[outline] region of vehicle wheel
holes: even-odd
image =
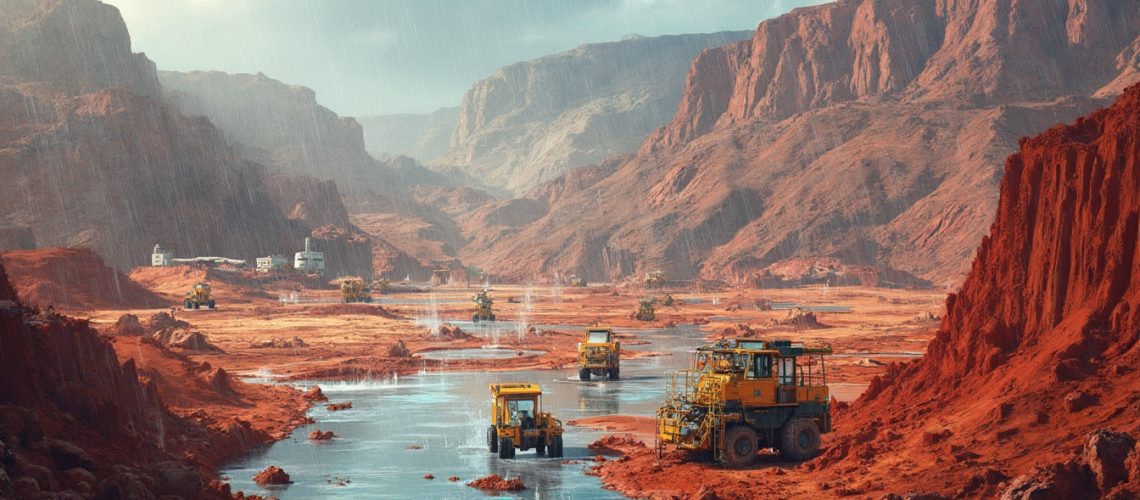
[[[746,425],[735,425],[727,432],[724,445],[725,451],[725,463],[733,467],[740,467],[749,465],[755,460],[758,449],[757,436],[755,430]]]
[[[615,367],[616,368],[611,368],[609,371],[609,379],[612,380],[619,380],[620,376],[620,369]]]
[[[802,418],[795,418],[785,424],[780,433],[781,455],[784,459],[794,461],[802,461],[812,458],[818,451],[820,447],[820,432],[817,425],[813,420]]]
[[[212,299],[208,301],[208,305],[207,303],[209,309],[214,309],[216,308],[216,304],[214,300]]]
[[[365,303],[372,303],[372,298],[370,297],[366,297],[364,300]]]
[[[489,318],[489,321],[493,321],[492,322],[496,321],[496,316],[495,314],[491,314]]]
[[[535,451],[537,457],[543,457],[546,455],[546,451],[550,448],[546,441],[546,436],[540,436],[540,443],[536,444]]]
[[[185,302],[184,300],[184,309],[188,310],[193,308],[193,304],[190,300],[186,300]]]
[[[200,309],[201,304],[197,302],[194,302],[193,305],[194,305],[194,309]]]
[[[493,425],[488,427],[487,435],[489,450],[492,453],[497,453],[499,449],[498,444],[499,446],[497,431]]]
[[[561,436],[553,436],[551,440],[549,448],[550,448],[549,453],[550,457],[555,458],[559,458],[563,456],[563,442]]]
[[[589,381],[591,377],[591,373],[589,369],[587,368],[581,368],[579,371],[579,377],[581,381]]]
[[[499,449],[498,451],[500,459],[508,459],[513,458],[514,454],[514,447],[512,442],[509,437],[500,437],[499,440]]]
[[[479,316],[478,314],[474,314],[472,318],[473,323],[478,323],[479,321]]]

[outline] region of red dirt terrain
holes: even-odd
[[[720,498],[744,498],[764,493],[834,496],[898,494],[1024,498],[1133,497],[1140,493],[1140,449],[1134,442],[1140,434],[1140,280],[1140,247],[1140,86],[1132,86],[1109,108],[1022,142],[1021,151],[1008,159],[997,216],[960,291],[947,297],[947,315],[923,359],[907,364],[893,364],[853,405],[835,405],[836,433],[826,438],[823,456],[800,466],[785,468],[769,466],[747,471],[730,471],[678,460],[672,453],[659,462],[648,449],[626,446],[629,458],[603,465],[598,472],[607,486],[638,497],[660,492],[691,495],[705,484]]]
[[[210,481],[220,462],[285,435],[292,426],[302,422],[307,405],[300,393],[286,389],[259,390],[230,378],[223,370],[192,362],[139,337],[109,340],[101,337],[86,321],[21,307],[4,270],[0,265],[0,391],[0,498],[32,498],[44,492],[83,497],[114,498],[143,498],[166,495],[188,498],[229,498],[228,487]],[[113,345],[137,357],[120,364]]]
[[[58,309],[122,309],[163,307],[168,302],[130,279],[124,274],[105,265],[101,257],[91,250],[82,248],[49,248],[45,249],[4,252],[0,257],[24,303],[46,307],[51,305]]]

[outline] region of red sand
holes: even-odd
[[[85,248],[43,248],[45,249],[11,251],[0,254],[11,281],[26,304],[44,307],[51,305],[59,310],[149,308],[166,306],[168,302],[131,280],[126,275],[105,265],[101,257],[93,251]]]

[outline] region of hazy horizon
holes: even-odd
[[[801,6],[822,3],[818,0],[774,0],[766,3],[747,0],[594,0],[575,2],[520,0],[472,3],[449,2],[445,0],[335,0],[317,6],[298,0],[252,0],[244,3],[218,0],[104,0],[120,9],[132,36],[132,50],[146,53],[161,70],[180,71],[213,70],[231,73],[263,73],[279,81],[313,88],[320,103],[346,117],[427,112],[459,104],[464,93],[476,82],[493,74],[499,67],[568,50],[583,44],[616,41],[630,34],[652,36],[754,29],[759,22]]]

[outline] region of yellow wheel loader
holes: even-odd
[[[562,423],[550,414],[541,411],[541,389],[537,384],[525,383],[490,384],[492,399],[491,423],[487,432],[488,446],[490,453],[498,453],[499,458],[504,459],[514,458],[516,449],[523,452],[534,449],[538,457],[546,455],[555,458],[562,457],[563,453],[562,435],[563,431]]]
[[[215,309],[216,304],[212,296],[211,286],[207,283],[197,283],[185,294],[184,303],[184,309],[188,310],[195,309],[199,309],[203,306],[211,310]]]
[[[476,310],[473,314],[472,320],[476,323],[483,321],[496,321],[496,317],[493,308],[493,299],[489,297],[487,290],[483,290],[472,299],[476,305]]]
[[[643,279],[644,285],[648,288],[664,288],[667,283],[666,277],[664,272],[659,270],[655,270],[645,273]]]
[[[652,321],[656,319],[655,314],[655,299],[650,298],[648,299],[641,299],[640,301],[638,310],[635,314],[635,318],[640,321]]]
[[[360,302],[367,303],[372,303],[371,291],[364,283],[363,279],[353,278],[342,280],[341,285],[342,299],[343,303],[356,303]]]
[[[815,456],[820,448],[821,434],[831,431],[831,419],[824,356],[833,353],[830,344],[799,344],[788,340],[728,339],[697,348],[694,369],[674,371],[668,376],[665,402],[657,411],[657,452],[661,454],[666,444],[675,445],[677,449],[705,452],[716,462],[732,466],[747,466],[755,460],[760,449],[774,448],[788,461],[802,461]]]
[[[584,341],[578,344],[579,354],[579,378],[583,381],[589,381],[592,375],[600,376],[606,376],[611,380],[618,380],[620,376],[620,345],[611,329],[602,328],[590,328],[586,330]]]

